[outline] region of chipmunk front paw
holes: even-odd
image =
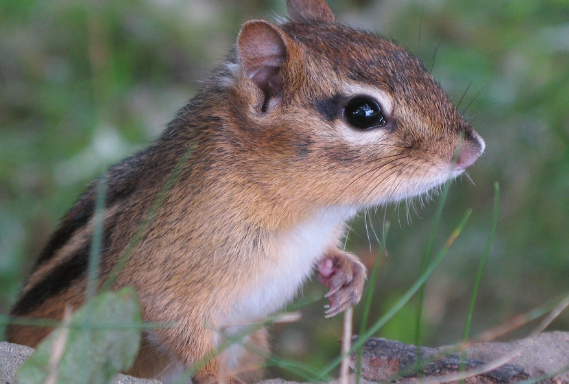
[[[318,280],[331,290],[326,295],[329,301],[329,305],[326,313],[326,318],[332,317],[352,306],[356,304],[360,301],[367,272],[365,267],[356,256],[335,248],[326,253],[324,257],[317,263],[318,276]]]

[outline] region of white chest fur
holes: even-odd
[[[335,246],[342,231],[343,223],[356,213],[356,209],[351,207],[330,207],[322,210],[312,217],[299,225],[285,232],[277,234],[271,241],[272,245],[264,251],[271,254],[261,255],[261,260],[251,280],[239,297],[225,319],[225,325],[240,324],[262,320],[272,313],[280,309],[294,298],[302,285],[311,274],[315,264],[329,247]]]
[[[329,247],[336,246],[338,237],[342,235],[343,223],[354,215],[358,209],[351,207],[335,207],[322,210],[312,217],[295,227],[285,232],[276,234],[270,241],[270,245],[258,247],[265,253],[253,258],[257,261],[254,266],[255,270],[248,282],[240,291],[237,299],[229,310],[220,321],[219,325],[228,333],[237,332],[243,327],[261,321],[290,302],[313,271],[315,263],[321,258]],[[239,360],[246,350],[238,343],[232,345],[226,350],[227,366],[230,371],[239,366]],[[165,382],[172,382],[179,373],[180,362],[176,360],[171,362],[173,369],[166,371],[160,378]],[[220,342],[219,334],[215,334],[215,342],[218,346]],[[247,343],[247,336],[241,341]]]

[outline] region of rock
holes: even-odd
[[[305,383],[301,383],[292,381],[288,381],[278,378],[273,378],[275,379],[270,379],[262,381],[256,384],[303,384]],[[339,380],[334,380],[327,383],[321,382],[310,382],[310,384],[339,384]],[[356,378],[355,374],[353,374],[349,376],[348,384],[355,384],[356,382]],[[376,384],[361,378],[359,384]]]
[[[0,384],[10,384],[14,383],[15,374],[20,365],[33,353],[34,349],[26,346],[23,346],[6,342],[0,342]],[[141,379],[119,374],[115,379],[114,384],[161,384],[161,382],[157,380],[151,380]]]
[[[536,338],[518,340],[506,343],[494,342],[481,343],[473,346],[467,352],[467,357],[475,359],[483,359],[490,361],[498,358],[515,349],[520,349],[520,354],[509,363],[522,366],[531,378],[535,378],[552,373],[559,372],[554,377],[552,382],[565,383],[569,383],[569,332],[557,332],[548,332],[539,334]]]
[[[120,374],[119,373],[113,383],[114,384],[162,384],[162,382],[158,380],[144,379],[136,378],[131,376]]]
[[[454,354],[446,354],[437,349],[424,347],[419,348],[399,342],[378,338],[370,338],[364,345],[362,357],[362,378],[373,381],[382,381],[395,379],[399,382],[404,382],[416,379],[418,375],[417,366],[421,366],[421,376],[427,377],[442,376],[459,372],[461,368],[461,357]],[[511,383],[528,379],[529,376],[522,367],[511,364],[506,364],[496,369],[477,376],[465,379],[465,383],[469,384],[488,383]],[[463,363],[466,370],[483,366],[485,362],[480,360],[466,359]],[[357,356],[354,352],[351,357],[351,368],[355,369]],[[423,362],[417,362],[418,351]]]
[[[279,378],[273,378],[275,379],[270,379],[262,381],[256,384],[299,384],[301,383],[291,381],[287,381]],[[313,383],[316,384],[318,383]]]
[[[467,358],[464,363],[466,370],[479,368],[515,351],[511,360],[493,370],[467,378],[465,382],[469,384],[496,383],[513,383],[529,379],[537,379],[545,383],[569,383],[569,333],[561,332],[542,333],[534,339],[527,339],[504,343],[492,342],[478,344],[467,350]],[[417,347],[379,338],[370,338],[364,345],[362,360],[362,378],[373,381],[395,380],[401,382],[415,381],[419,375],[417,368]],[[443,376],[459,372],[461,368],[461,357],[457,354],[449,354],[444,352],[444,348],[437,349],[433,348],[422,347],[418,350],[424,361],[423,368],[419,370],[421,376],[428,377]],[[351,365],[354,370],[356,363],[356,354],[352,354],[351,359]]]
[[[24,361],[33,353],[34,349],[29,347],[5,342],[0,342],[0,384],[10,384],[14,382],[15,372]]]

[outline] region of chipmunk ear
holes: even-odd
[[[324,0],[286,0],[287,8],[290,20],[298,22],[307,21],[335,22],[335,18],[330,8]]]
[[[265,100],[262,107],[263,112],[265,112],[271,99],[280,95],[281,89],[281,79],[279,73],[287,57],[287,51],[284,33],[276,26],[268,22],[261,20],[253,20],[244,24],[239,35],[237,45],[243,73],[262,90],[265,96]]]

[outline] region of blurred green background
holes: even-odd
[[[434,345],[457,342],[461,337],[475,272],[490,231],[494,182],[500,182],[502,197],[498,229],[482,282],[473,321],[473,335],[569,292],[569,0],[464,1],[446,0],[329,0],[338,20],[395,39],[422,59],[486,141],[486,152],[469,173],[473,183],[463,176],[452,187],[435,244],[437,250],[468,207],[475,210],[466,228],[446,259],[426,284],[425,344]],[[89,182],[111,164],[150,142],[191,96],[232,45],[241,23],[251,18],[272,18],[285,14],[284,0],[123,0],[105,1],[53,0],[1,0],[0,5],[0,314],[6,314],[28,269],[58,221]],[[406,204],[372,212],[375,230],[380,233],[385,219],[392,223],[387,243],[389,256],[383,259],[370,320],[375,321],[418,279],[422,255],[430,232],[436,202],[408,210]],[[275,354],[321,367],[340,350],[341,319],[323,320],[323,299],[302,309],[304,317],[301,322],[273,327]],[[380,331],[379,335],[408,342],[414,342],[416,304],[414,300]],[[368,240],[362,218],[354,222],[348,245],[370,268],[378,254],[377,242]],[[563,314],[551,328],[569,330],[569,315]],[[312,283],[304,292],[306,296],[325,291]],[[517,338],[528,333],[525,328],[508,336]],[[274,374],[297,378],[276,370]]]

